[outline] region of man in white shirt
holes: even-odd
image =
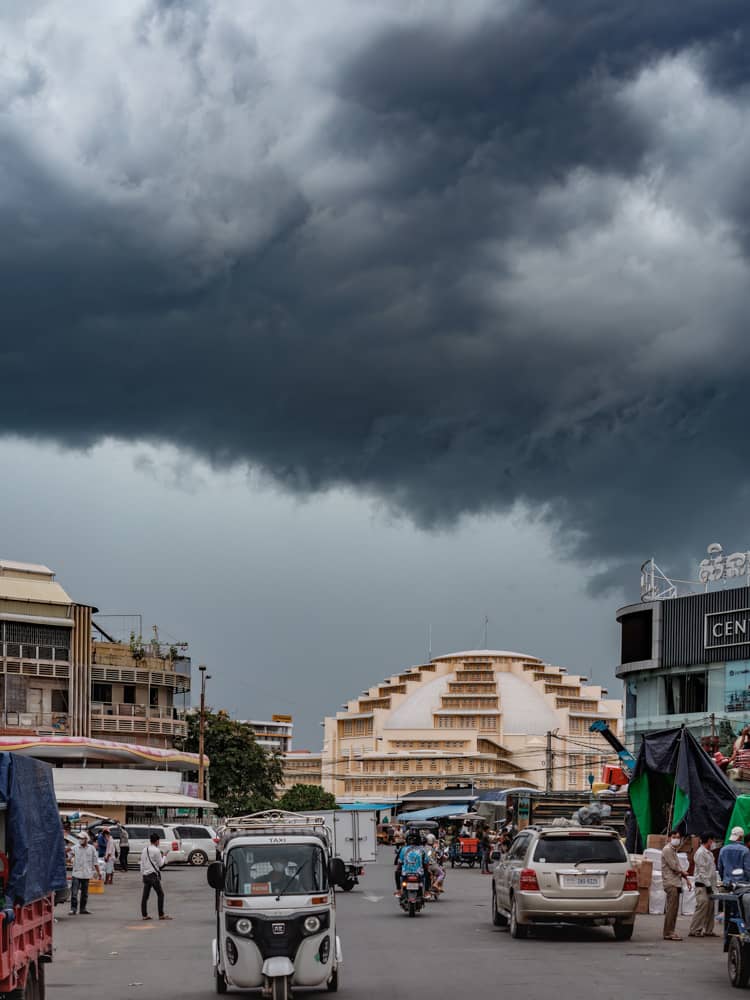
[[[696,910],[690,925],[689,936],[695,937],[714,936],[714,908],[713,893],[717,883],[717,872],[712,850],[714,837],[710,834],[703,834],[701,838],[701,844],[694,856],[694,878],[696,890]]]
[[[88,835],[85,831],[80,834],[80,840],[73,850],[73,860],[70,907],[70,914],[75,916],[78,911],[78,901],[80,892],[80,913],[85,916],[91,912],[87,909],[89,885],[89,879],[96,877],[101,878],[101,870],[97,850],[88,842]]]
[[[159,848],[159,835],[153,832],[150,836],[150,844],[141,851],[140,868],[143,884],[143,889],[141,903],[142,920],[148,920],[152,919],[149,915],[147,906],[152,888],[157,896],[158,914],[160,920],[172,920],[164,911],[164,893],[161,882],[161,870],[167,861]]]

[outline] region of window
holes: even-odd
[[[136,689],[135,685],[123,685],[123,703],[133,705],[136,703]]]
[[[523,858],[526,852],[530,839],[530,835],[526,834],[527,835],[522,834],[515,839],[507,856],[508,860],[514,860]]]
[[[652,611],[650,610],[639,611],[624,617],[621,623],[621,660],[623,664],[648,660],[652,659]]]
[[[150,687],[149,694],[149,703],[150,707],[154,708],[159,706],[159,691],[158,687]]]
[[[620,840],[610,836],[603,836],[549,835],[539,838],[534,854],[534,860],[543,863],[575,863],[584,862],[607,863],[622,863],[628,860]]]
[[[92,701],[108,704],[111,704],[112,700],[112,684],[97,683],[92,684]]]
[[[64,714],[68,712],[68,694],[67,690],[52,690],[51,695],[51,711],[54,713],[62,713]]]
[[[664,685],[666,715],[678,715],[694,713],[703,713],[707,711],[707,675],[703,672],[697,672],[679,675],[671,675],[663,677]]]

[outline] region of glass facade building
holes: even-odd
[[[619,609],[617,617],[621,630],[620,663],[616,672],[625,685],[625,741],[630,748],[637,748],[644,733],[686,724],[698,738],[719,732],[723,721],[728,722],[734,731],[750,723],[750,587],[745,586],[644,602]]]

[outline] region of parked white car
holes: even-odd
[[[129,837],[129,849],[128,866],[139,866],[141,852],[150,842],[150,835],[155,832],[159,835],[160,841],[159,848],[165,856],[168,863],[178,863],[186,860],[179,837],[174,827],[160,824],[128,824],[124,825]],[[119,829],[112,828],[113,835],[119,842]]]
[[[173,828],[180,841],[180,860],[194,866],[203,866],[216,860],[218,856],[217,846],[220,840],[214,827],[192,824],[178,824]]]

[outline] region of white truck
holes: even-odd
[[[340,887],[349,892],[359,883],[359,877],[364,875],[364,865],[377,861],[377,814],[375,810],[329,810],[320,813],[333,833],[334,843],[334,856],[344,863],[346,870],[346,877]]]

